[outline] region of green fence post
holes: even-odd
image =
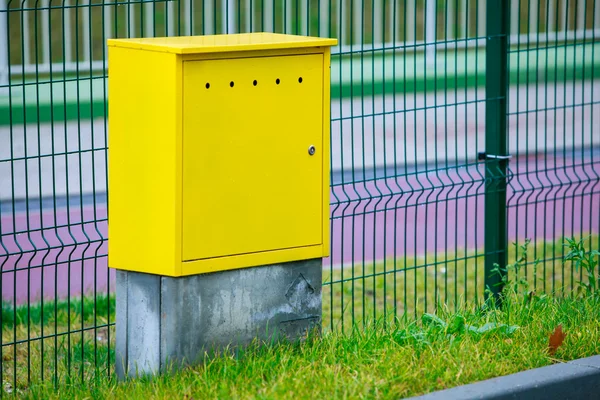
[[[506,106],[507,102],[507,43],[509,7],[509,1],[492,1],[487,3],[486,73],[486,145],[484,158],[486,162],[485,221],[485,293],[486,300],[491,294],[498,301],[501,289],[502,276],[492,271],[496,266],[505,267],[507,259],[506,187],[507,154]]]

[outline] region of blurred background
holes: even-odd
[[[485,1],[465,0],[335,0],[184,0],[178,1],[0,0],[0,259],[3,308],[11,310],[40,302],[72,301],[82,294],[96,296],[114,292],[114,273],[107,268],[107,130],[106,42],[107,38],[200,35],[263,31],[338,38],[340,44],[332,49],[331,84],[331,257],[325,260],[324,302],[330,306],[329,323],[354,313],[355,300],[362,297],[362,315],[368,297],[371,316],[387,312],[390,303],[394,313],[434,307],[427,299],[479,298],[483,293],[484,234],[493,235],[495,223],[485,222],[484,201],[493,164],[477,156],[486,150],[486,104],[506,98],[506,151],[511,157],[501,174],[506,186],[506,226],[509,243],[535,242],[529,262],[544,263],[553,270],[543,289],[575,283],[578,273],[554,263],[565,254],[558,240],[566,236],[598,238],[600,221],[600,2],[593,0],[510,0],[508,8],[506,65],[497,54],[487,54],[489,23],[502,19],[489,14]],[[507,82],[493,93],[486,91],[486,63],[499,63]],[[408,274],[415,290],[407,296]]]

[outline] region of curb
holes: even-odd
[[[543,400],[566,399],[591,399],[600,397],[600,355],[599,355],[563,363],[556,364],[483,381],[427,394],[422,396],[412,397],[412,399],[426,400],[457,399],[492,399],[496,400],[513,399]]]

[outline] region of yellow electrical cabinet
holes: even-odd
[[[109,264],[112,268],[171,276],[181,276],[329,256],[329,165],[330,47],[337,42],[332,39],[265,33],[226,35],[108,40],[109,208]]]

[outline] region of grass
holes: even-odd
[[[28,398],[94,397],[159,398],[212,398],[365,397],[388,398],[414,395],[563,361],[600,353],[599,291],[597,284],[590,286],[586,264],[595,274],[594,253],[581,248],[582,243],[574,242],[566,249],[561,242],[539,243],[514,247],[510,254],[503,308],[498,310],[483,301],[483,259],[480,255],[431,264],[434,257],[390,261],[324,273],[323,304],[324,333],[321,338],[309,338],[304,343],[252,346],[237,356],[228,355],[208,361],[205,366],[188,369],[170,377],[117,384],[112,377],[114,358],[114,326],[107,325],[114,320],[114,296],[98,298],[96,305],[88,298],[50,304],[11,309],[3,304],[2,317],[2,381],[4,390]],[[549,333],[561,323],[568,337],[553,357],[547,351]],[[585,245],[586,249],[598,247],[599,236],[592,236]]]
[[[353,323],[365,326],[373,321],[382,320],[393,325],[398,318],[417,318],[423,313],[436,311],[440,303],[455,311],[480,305],[484,297],[484,252],[456,250],[451,252],[433,254],[425,257],[406,257],[386,260],[372,264],[345,265],[343,269],[324,269],[323,304],[323,316],[325,329],[339,329],[347,332],[352,329]],[[585,280],[585,270],[576,267],[576,260],[568,260],[569,249],[565,240],[530,242],[510,245],[508,256],[509,268],[508,275],[511,280],[518,281],[530,291],[565,296],[579,287],[578,281]],[[583,235],[587,249],[600,249],[600,235]]]
[[[8,303],[4,302],[2,306],[1,320],[3,329],[10,329],[17,325],[26,325],[28,320],[31,325],[47,325],[52,323],[57,320],[63,321],[67,319],[69,314],[74,322],[81,319],[82,314],[84,320],[88,320],[95,315],[106,316],[110,310],[114,314],[115,306],[115,299],[114,295],[109,296],[102,294],[95,297],[88,296],[75,298],[70,301],[49,301],[33,304],[29,307],[25,306],[20,306],[15,309]]]
[[[106,376],[114,362],[114,322],[115,296],[99,295],[95,299],[91,297],[76,298],[69,301],[50,301],[29,306],[21,306],[14,309],[4,302],[2,308],[2,366],[0,371],[4,391],[21,390],[33,384],[46,380],[57,382],[71,375],[75,380],[88,381],[98,376]]]
[[[450,313],[441,310],[437,319],[427,314],[419,322],[401,323],[396,329],[386,330],[373,326],[344,335],[338,332],[326,333],[322,339],[310,338],[303,343],[274,345],[264,347],[252,346],[238,356],[226,355],[210,360],[203,366],[187,369],[172,376],[119,383],[102,377],[94,385],[60,384],[56,389],[50,384],[33,386],[23,393],[23,398],[133,398],[158,399],[175,398],[395,398],[415,395],[528,369],[600,353],[600,324],[597,319],[600,296],[561,299],[544,296],[534,296],[528,303],[516,297],[507,301],[507,310],[469,311]],[[568,337],[553,357],[548,354],[548,336],[558,324],[562,324]],[[479,334],[462,328],[467,325],[483,328],[487,324],[506,324],[511,329],[492,329]]]

